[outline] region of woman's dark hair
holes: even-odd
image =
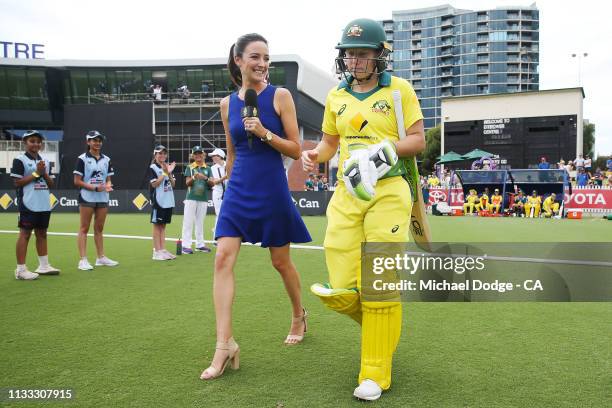
[[[234,59],[235,56],[240,56],[241,58],[245,49],[250,43],[259,41],[263,42],[267,45],[268,43],[266,39],[259,34],[255,33],[250,33],[239,37],[235,44],[231,46],[229,55],[228,64],[227,64],[230,76],[230,78],[234,84],[238,87],[242,87],[242,78],[240,69],[235,62]]]

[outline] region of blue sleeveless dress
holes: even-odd
[[[291,242],[296,243],[310,242],[311,238],[297,210],[290,194],[281,154],[254,135],[251,149],[249,149],[247,135],[240,115],[244,104],[236,92],[230,95],[228,115],[229,129],[234,148],[235,156],[231,174],[217,223],[215,234],[216,239],[223,237],[241,237],[243,242],[260,243],[262,247],[281,247]],[[282,123],[273,106],[273,101],[276,88],[269,84],[258,96],[259,119],[264,127],[280,137],[285,137]]]

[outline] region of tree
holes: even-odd
[[[595,144],[595,124],[591,123],[585,121],[583,125],[583,152],[584,156],[588,156],[592,158],[594,153],[593,149]]]
[[[438,156],[440,156],[441,146],[441,126],[439,125],[426,131],[425,135],[426,141],[426,148],[424,152],[419,156],[419,159],[422,160],[421,166],[422,174],[425,174],[433,172],[435,163],[436,163]]]
[[[594,172],[597,168],[599,168],[604,171],[604,175],[608,167],[606,166],[608,158],[612,158],[612,154],[609,155],[599,155],[599,157],[595,160],[593,160],[592,164],[592,168]]]

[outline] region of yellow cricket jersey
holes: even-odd
[[[339,86],[333,89],[328,93],[322,127],[322,131],[329,135],[340,137],[340,151],[338,175],[338,180],[342,181],[343,167],[344,161],[349,157],[349,145],[370,145],[378,143],[385,139],[395,141],[399,140],[392,90],[400,90],[402,99],[402,106],[404,118],[404,125],[407,129],[423,117],[417,97],[409,82],[401,78],[392,76],[387,72],[380,74],[378,86],[368,93],[355,93],[346,81],[342,81]],[[392,169],[389,173],[402,174],[406,173],[402,160],[396,169]]]
[[[555,201],[553,200],[551,196],[549,196],[544,200],[543,205],[544,208],[552,208],[552,203],[553,205]]]
[[[502,201],[502,196],[500,195],[495,195],[491,196],[491,202],[494,204],[500,204]]]
[[[529,196],[528,199],[528,203],[532,205],[539,205],[541,204],[541,200],[540,196],[532,197],[534,196]]]

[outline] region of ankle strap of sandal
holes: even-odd
[[[225,342],[221,342],[217,341],[216,344],[216,348],[222,350],[231,350],[229,349],[233,346],[238,346],[233,337],[231,337]]]
[[[303,308],[303,312],[302,316],[294,317],[292,317],[293,322],[296,322],[303,321],[307,318],[308,314],[306,310],[304,309]]]

